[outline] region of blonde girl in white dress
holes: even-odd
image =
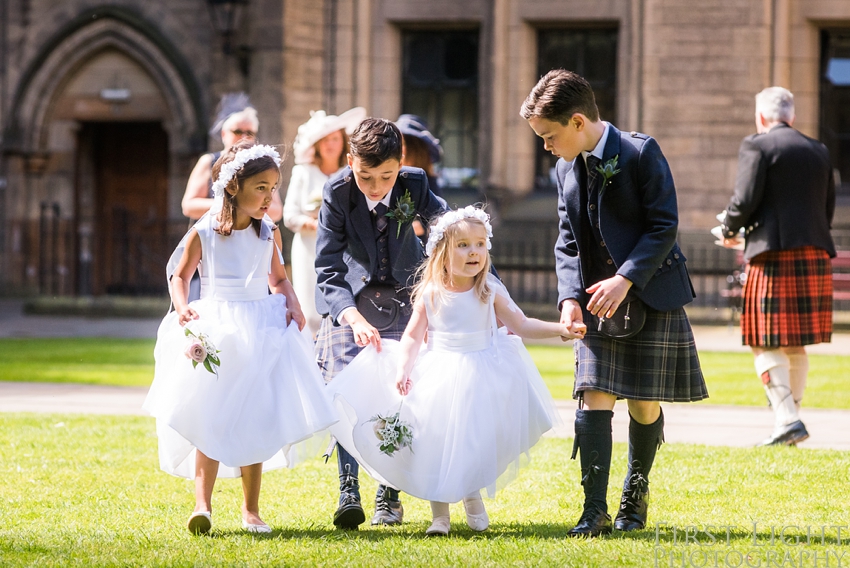
[[[248,532],[272,532],[258,512],[262,471],[292,465],[301,457],[293,446],[332,424],[337,419],[323,392],[324,383],[312,355],[312,347],[300,332],[305,320],[282,261],[280,233],[266,215],[279,181],[279,155],[274,148],[241,141],[224,154],[214,166],[216,201],[211,210],[196,223],[177,248],[168,267],[169,283],[174,310],[160,324],[155,351],[155,377],[143,407],[156,418],[161,469],[171,474],[194,479],[196,504],[187,526],[196,535],[211,530],[211,499],[216,477],[243,477],[242,525]],[[187,303],[189,281],[197,267],[201,275],[201,299]]]
[[[285,226],[295,234],[291,249],[292,281],[306,319],[305,332],[311,339],[318,330],[321,320],[315,306],[315,297],[317,278],[314,266],[316,253],[316,236],[318,212],[322,202],[322,191],[329,177],[346,165],[345,157],[348,150],[348,136],[366,116],[365,108],[356,107],[338,116],[328,115],[323,110],[312,112],[310,120],[300,126],[293,147],[295,165],[292,170],[283,208],[283,221]]]
[[[413,315],[400,342],[383,340],[381,351],[369,346],[328,386],[342,419],[330,429],[340,442],[376,480],[431,502],[433,521],[425,534],[446,535],[449,531],[449,503],[463,500],[469,527],[480,532],[490,525],[480,492],[484,488],[492,497],[497,488],[516,475],[521,459],[558,418],[554,402],[520,338],[560,337],[565,340],[584,336],[584,324],[573,326],[527,318],[510,297],[503,285],[491,274],[489,253],[491,230],[487,214],[472,206],[445,214],[431,228],[419,285],[414,290]],[[391,417],[398,411],[401,422],[413,429],[409,447],[397,441],[388,456],[382,418]],[[497,319],[515,335],[497,327]]]

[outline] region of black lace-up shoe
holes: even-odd
[[[802,421],[798,420],[786,426],[781,430],[775,433],[769,438],[763,441],[759,446],[784,445],[794,445],[807,439],[809,435]]]
[[[603,534],[610,534],[612,531],[612,523],[610,515],[593,507],[590,507],[585,509],[576,526],[568,531],[567,536],[572,537],[597,537]]]
[[[630,531],[642,529],[646,526],[649,497],[648,480],[640,473],[634,473],[629,478],[623,492],[619,509],[614,521],[614,528],[621,531]]]
[[[371,525],[394,525],[401,524],[403,520],[403,507],[399,499],[392,499],[393,496],[397,497],[398,493],[384,486],[379,486],[376,496],[375,509],[375,513],[371,520]]]
[[[356,530],[361,523],[365,522],[365,513],[361,505],[359,490],[359,482],[357,477],[348,473],[340,475],[340,494],[339,505],[334,515],[333,524],[340,528],[352,530]]]

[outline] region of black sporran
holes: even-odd
[[[405,289],[397,290],[393,285],[379,284],[370,284],[361,291],[356,300],[356,307],[366,320],[379,331],[384,331],[395,325],[402,314],[410,313],[410,302],[409,295]]]
[[[628,294],[611,318],[598,318],[598,326],[597,331],[607,337],[618,339],[625,339],[630,338],[640,332],[644,325],[646,320],[646,304],[635,296]]]

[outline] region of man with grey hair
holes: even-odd
[[[835,205],[835,187],[828,151],[824,145],[792,128],[795,117],[793,94],[782,87],[770,87],[757,94],[755,120],[758,133],[747,137],[741,142],[735,191],[722,222],[725,246],[732,247],[740,242],[739,231],[744,228],[745,256],[748,262],[741,320],[742,340],[754,353],[756,371],[762,382],[775,417],[774,432],[760,445],[795,445],[810,436],[798,414],[808,375],[808,362],[805,345],[832,341],[832,282],[830,258],[836,255],[830,231]]]
[[[770,87],[763,90],[756,95],[756,112],[757,128],[765,124],[759,119],[759,115],[766,121],[773,123],[783,122],[789,125],[792,124],[795,118],[793,94],[787,89],[780,87]]]

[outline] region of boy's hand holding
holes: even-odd
[[[380,334],[376,328],[370,324],[360,312],[356,309],[351,309],[343,313],[343,319],[351,326],[355,341],[360,348],[372,344],[380,354],[381,348],[381,341]]]
[[[585,327],[583,323],[583,316],[581,308],[578,302],[574,299],[567,299],[562,303],[560,323],[564,324],[568,333],[577,333],[580,328]],[[574,338],[561,334],[562,341],[567,341]]]
[[[562,323],[563,329],[560,335],[563,341],[566,341],[574,339],[583,339],[585,336],[587,328],[585,324],[579,321],[574,321],[569,325]]]

